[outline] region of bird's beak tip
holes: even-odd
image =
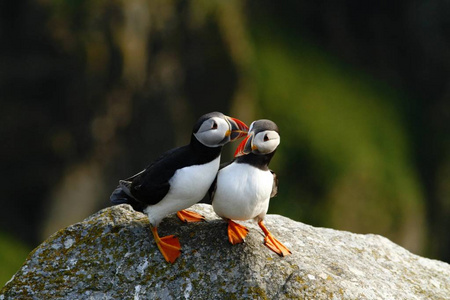
[[[240,143],[235,152],[234,157],[236,157],[248,154],[254,150],[253,147],[257,148],[257,147],[252,145],[253,135],[254,134],[248,134],[245,139]]]
[[[248,127],[245,123],[238,119],[230,117],[227,117],[230,123],[231,127],[231,134],[230,132],[231,140],[233,141],[239,138],[246,136],[248,131]]]

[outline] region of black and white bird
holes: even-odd
[[[275,173],[270,170],[268,166],[280,142],[279,130],[276,124],[269,120],[262,119],[252,122],[247,136],[238,147],[235,153],[235,159],[227,165],[222,165],[210,190],[210,194],[213,208],[217,215],[228,221],[228,238],[232,245],[243,242],[248,232],[246,227],[231,220],[247,220],[254,219],[263,231],[265,236],[264,245],[281,256],[287,256],[292,252],[280,242],[268,231],[263,222],[269,207],[269,200],[277,194],[278,181]]]
[[[167,261],[173,263],[180,254],[181,247],[178,238],[174,236],[159,237],[157,228],[163,218],[170,214],[177,212],[181,220],[193,222],[201,219],[201,215],[183,210],[197,203],[204,197],[215,178],[220,165],[220,158],[222,146],[238,138],[246,135],[248,128],[242,121],[225,115],[219,112],[211,112],[200,117],[194,126],[189,145],[173,149],[168,151],[142,171],[131,177],[124,180],[120,180],[117,188],[112,194],[110,199],[113,204],[129,203],[135,210],[143,212],[148,216],[154,238],[159,249]]]

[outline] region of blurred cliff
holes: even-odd
[[[270,213],[278,213],[309,224],[366,233],[382,234],[418,254],[450,261],[450,148],[450,4],[445,1],[399,1],[387,4],[352,1],[205,1],[132,0],[128,1],[82,1],[25,0],[0,3],[0,96],[3,115],[0,120],[2,189],[0,219],[1,242],[26,250],[14,252],[21,255],[58,229],[81,220],[100,208],[108,206],[108,197],[119,179],[138,171],[164,151],[188,142],[192,123],[203,113],[216,110],[238,117],[249,123],[256,118],[270,118],[280,126],[282,142],[271,166],[280,177],[280,194],[271,203]],[[224,158],[229,160],[236,145],[230,145]],[[9,255],[2,251],[0,258],[10,262]]]

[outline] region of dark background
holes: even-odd
[[[271,201],[270,213],[278,213],[308,224],[356,232],[381,234],[415,253],[449,262],[450,256],[450,66],[450,3],[446,1],[397,1],[393,3],[342,1],[177,1],[21,0],[0,3],[0,96],[2,116],[0,120],[1,156],[0,265],[1,281],[6,281],[21,264],[29,251],[58,229],[79,221],[108,204],[108,197],[119,179],[137,172],[165,150],[188,143],[193,122],[202,114],[216,110],[239,118],[248,123],[259,118],[270,118],[280,126],[282,142],[271,166],[281,178],[279,196]],[[223,160],[229,159],[237,144],[228,145]]]

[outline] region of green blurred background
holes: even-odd
[[[271,166],[280,177],[279,196],[271,200],[270,213],[278,213],[308,224],[355,232],[381,234],[419,255],[450,261],[450,17],[450,2],[442,0],[381,2],[347,1],[188,0],[138,0],[116,1],[94,0],[3,1],[0,5],[0,95],[2,114],[0,130],[1,149],[0,286],[11,277],[32,249],[58,229],[79,221],[109,204],[108,199],[118,180],[138,171],[164,151],[188,142],[192,125],[201,114],[216,110],[237,117],[248,123],[259,118],[273,119],[280,126],[282,142]],[[237,144],[226,146],[224,160],[230,159]]]

